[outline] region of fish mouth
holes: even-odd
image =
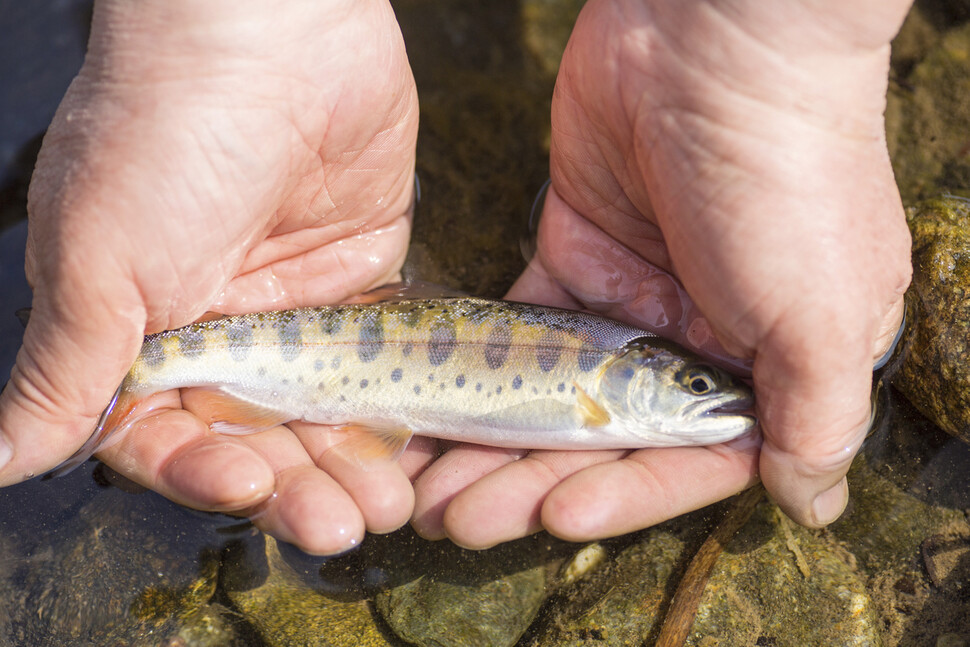
[[[700,415],[706,418],[719,418],[732,417],[749,419],[753,424],[757,419],[754,413],[754,399],[753,395],[741,393],[725,393],[708,401]]]

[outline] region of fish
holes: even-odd
[[[414,434],[499,447],[534,449],[623,449],[716,444],[741,436],[755,428],[753,392],[744,382],[672,342],[637,327],[589,313],[516,302],[463,296],[357,303],[230,316],[146,336],[138,356],[84,446],[58,470],[63,473],[81,463],[151,412],[142,404],[150,395],[175,388],[200,387],[212,431],[229,434],[252,433],[296,420],[334,425],[358,436],[360,453],[397,459]]]

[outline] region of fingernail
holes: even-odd
[[[840,517],[847,504],[848,496],[847,480],[844,476],[840,482],[828,490],[818,495],[812,503],[812,514],[814,522],[819,526],[824,526],[830,524]]]

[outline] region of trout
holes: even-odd
[[[141,402],[154,393],[176,388],[203,387],[212,430],[224,433],[250,433],[295,420],[337,425],[371,439],[377,452],[396,459],[414,434],[494,446],[536,449],[600,449],[703,445],[727,441],[754,429],[752,390],[739,380],[675,344],[636,327],[587,313],[513,302],[459,297],[351,304],[232,316],[146,336],[140,353],[84,447],[62,467],[67,470],[88,458],[111,438],[149,413]]]

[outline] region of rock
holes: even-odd
[[[829,531],[850,551],[858,557],[859,567],[871,575],[882,573],[905,573],[912,570],[925,538],[963,527],[969,531],[963,510],[970,507],[970,448],[940,431],[898,395],[888,417],[888,429],[870,436],[849,471],[849,503],[843,516],[829,527]]]
[[[893,383],[922,413],[948,432],[970,442],[970,201],[961,198],[947,197],[924,202],[908,210],[907,217],[913,237],[913,283],[907,295],[906,357]]]
[[[417,577],[378,594],[375,603],[378,610],[397,635],[412,644],[424,647],[499,647],[515,645],[532,622],[548,594],[547,584],[561,561],[551,544],[563,545],[544,534],[505,544],[487,551],[478,552],[460,549],[449,542],[427,543],[418,564]]]
[[[192,644],[202,647],[226,647],[239,644],[229,615],[211,600],[216,588],[218,553],[209,542],[212,536],[207,526],[199,533],[199,519],[153,494],[132,496],[112,487],[103,491],[30,549],[20,601],[7,626],[15,645],[48,646],[129,645],[135,647],[160,645],[171,646]]]
[[[289,647],[295,645],[306,647],[384,647],[390,644],[376,625],[367,597],[355,591],[328,593],[310,585],[308,573],[295,570],[280,551],[280,544],[271,537],[260,534],[248,541],[234,545],[225,559],[222,588],[236,608],[257,631],[264,644],[270,647]]]
[[[965,98],[970,90],[970,67],[965,63],[970,55],[970,23],[946,31],[936,45],[918,63],[914,57],[921,55],[921,47],[935,39],[932,34],[926,34],[926,21],[908,20],[908,31],[923,33],[912,39],[920,43],[903,48],[910,51],[901,62],[897,56],[896,83],[889,94],[886,113],[887,139],[899,188],[904,202],[909,203],[947,191],[952,192],[970,188],[970,158],[966,156],[967,134],[970,130],[970,113],[965,108]],[[911,65],[913,70],[906,74]]]
[[[721,554],[706,586],[686,645],[699,647],[765,644],[781,647],[813,644],[880,645],[875,610],[849,554],[817,533],[798,527],[786,519],[774,505],[764,502]],[[570,594],[575,598],[551,610],[530,645],[557,646],[650,644],[655,639],[673,591],[687,563],[704,537],[690,526],[703,528],[703,521],[693,514],[685,528],[683,518],[645,531],[639,541],[621,551],[610,566],[592,574],[589,582]]]

